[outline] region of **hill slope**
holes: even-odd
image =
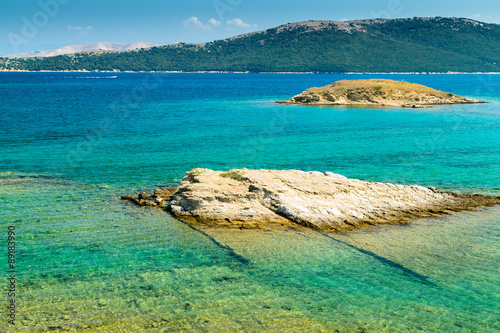
[[[464,72],[500,72],[500,25],[483,23],[468,19],[448,18],[386,19],[344,22],[320,21],[298,22],[262,31],[204,44],[188,44],[182,43],[127,52],[91,52],[45,58],[0,60],[0,68],[31,70],[109,70],[132,71],[244,71],[267,72],[281,71],[314,72],[437,72],[459,71]]]

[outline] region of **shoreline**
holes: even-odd
[[[262,72],[240,71],[99,71],[77,70],[54,71],[50,70],[31,71],[25,70],[8,70],[0,69],[0,73],[148,73],[152,74],[156,73],[161,74],[161,73],[168,74],[312,74],[343,75],[500,75],[500,72]]]

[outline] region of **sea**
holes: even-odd
[[[179,185],[187,170],[202,168],[227,171],[234,168],[321,171],[369,181],[430,186],[462,193],[500,196],[500,75],[475,75],[183,73],[0,73],[0,292],[0,332],[494,332],[500,332],[500,206],[485,208],[438,217],[413,220],[410,224],[371,227],[343,233],[319,232],[299,226],[267,230],[202,227],[189,225],[158,209],[139,207],[119,199],[123,195]],[[322,107],[275,104],[277,100],[288,99],[310,87],[327,85],[339,79],[386,78],[411,82],[485,101],[481,104],[439,106],[427,109],[407,109],[387,107]]]

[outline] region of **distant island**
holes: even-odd
[[[415,108],[433,105],[483,103],[480,101],[437,90],[418,84],[385,79],[369,79],[367,80],[346,80],[338,81],[326,86],[318,88],[310,88],[300,94],[293,97],[289,100],[276,101],[277,103],[292,104],[319,105],[356,105],[379,106],[388,106],[411,107]]]
[[[9,71],[88,71],[181,72],[213,71],[218,72],[261,72],[366,73],[396,72],[401,73],[500,72],[500,25],[486,23],[464,18],[434,18],[377,19],[342,22],[330,21],[309,21],[286,24],[278,27],[202,44],[181,43],[129,51],[94,51],[48,57],[38,57],[23,59],[0,59],[0,70]]]

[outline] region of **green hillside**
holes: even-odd
[[[500,72],[500,25],[483,23],[469,19],[449,18],[414,18],[410,19],[376,20],[364,20],[347,22],[313,21],[294,23],[263,31],[203,44],[187,44],[183,43],[125,52],[91,52],[44,58],[0,60],[0,69],[47,70],[60,71],[64,70],[137,71],[206,71],[299,72],[446,72],[450,71],[471,72]]]

